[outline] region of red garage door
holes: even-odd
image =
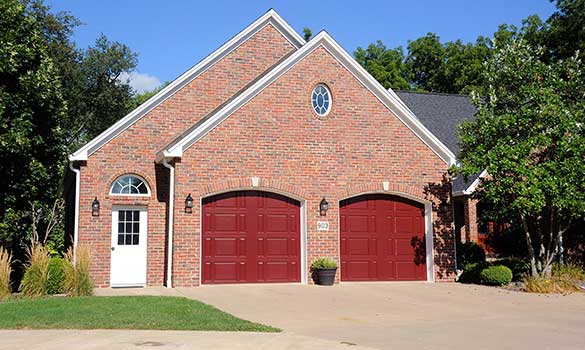
[[[356,197],[342,201],[340,205],[341,263],[341,280],[346,281],[380,281],[403,280],[426,280],[426,269],[424,208],[421,204],[399,197],[381,194],[371,194]]]
[[[300,282],[300,203],[287,197],[267,192],[253,191],[238,191],[218,195],[204,199],[202,211],[203,242],[202,253],[202,283],[209,283]]]

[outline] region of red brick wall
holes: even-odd
[[[199,284],[200,214],[200,198],[212,193],[252,186],[251,177],[258,177],[262,188],[276,190],[304,198],[307,204],[307,233],[308,265],[318,257],[328,256],[339,260],[339,236],[338,217],[340,200],[360,193],[383,190],[383,182],[389,182],[390,190],[409,194],[436,203],[449,200],[450,186],[445,174],[447,165],[405,126],[373,95],[363,86],[325,50],[320,47],[185,152],[184,156],[176,166],[176,201],[173,279],[176,286],[193,286]],[[454,262],[454,237],[451,212],[442,213],[434,212],[436,279],[440,281],[453,280]],[[317,118],[310,105],[310,93],[318,82],[325,82],[331,90],[333,98],[332,110],[326,118]],[[331,226],[329,232],[317,232],[315,223],[323,218],[319,216],[318,205],[324,196],[331,205],[326,217]],[[189,192],[196,199],[193,214],[183,213],[184,200]]]
[[[80,213],[79,228],[79,242],[91,244],[94,257],[91,271],[97,286],[108,286],[110,269],[111,209],[113,204],[138,204],[148,206],[148,285],[163,285],[165,269],[166,219],[168,188],[168,169],[153,163],[156,152],[201,118],[211,111],[295,48],[272,26],[268,25],[257,33],[253,37],[195,79],[173,96],[161,104],[116,138],[90,156],[88,162],[81,167]],[[135,173],[146,179],[153,193],[149,198],[113,197],[108,195],[111,183],[118,176],[126,173]],[[91,203],[96,195],[101,203],[101,212],[99,217],[91,217]]]

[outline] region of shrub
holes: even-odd
[[[482,271],[486,268],[490,266],[487,262],[483,262],[475,263],[469,263],[465,265],[463,272],[459,278],[458,281],[462,283],[473,283],[480,284],[480,275]]]
[[[507,258],[496,261],[497,265],[502,265],[508,267],[512,271],[513,277],[512,281],[522,281],[526,274],[530,273],[530,265],[529,261],[519,259]]]
[[[496,286],[504,286],[509,284],[512,280],[513,275],[511,270],[507,267],[502,265],[498,265],[496,266],[491,266],[484,268],[481,272],[479,276],[480,282],[482,284]]]
[[[91,279],[89,271],[91,260],[91,250],[89,246],[81,244],[77,246],[75,257],[72,248],[69,249],[66,254],[65,272],[64,289],[69,296],[89,296],[93,294],[93,282]]]
[[[330,268],[335,268],[337,267],[337,263],[333,260],[329,258],[322,258],[315,260],[311,266],[311,270]]]
[[[12,270],[12,257],[10,253],[2,247],[0,247],[0,301],[6,300],[10,295],[11,290],[10,287],[10,278]]]
[[[524,291],[534,293],[562,293],[583,292],[582,281],[585,281],[585,272],[580,265],[572,264],[555,264],[552,268],[550,276],[537,276],[535,277],[526,275],[524,279]]]
[[[64,286],[66,263],[65,259],[59,257],[55,257],[50,259],[48,267],[47,288],[47,293],[51,295],[56,294],[61,294],[65,292]]]
[[[50,260],[48,252],[45,247],[40,244],[35,244],[26,248],[26,256],[28,260],[24,276],[21,282],[20,288],[23,294],[24,295],[30,297],[39,297],[47,295],[47,281],[49,260]]]
[[[457,246],[457,264],[459,269],[465,270],[466,265],[471,264],[484,263],[486,259],[486,255],[484,249],[475,242],[466,242]]]

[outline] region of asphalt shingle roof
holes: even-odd
[[[406,105],[425,126],[430,131],[456,155],[458,154],[458,147],[457,128],[462,121],[475,119],[476,108],[472,103],[471,97],[463,95],[436,93],[430,93],[395,90],[394,91]],[[467,188],[479,175],[471,177],[465,182],[462,176],[457,176],[453,181],[453,191],[456,192]]]

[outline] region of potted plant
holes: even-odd
[[[312,277],[314,282],[319,285],[325,285],[330,286],[334,284],[335,276],[337,268],[337,263],[333,260],[329,258],[321,258],[314,261],[311,266]]]

